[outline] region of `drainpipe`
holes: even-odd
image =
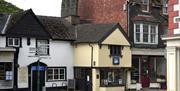
[[[91,68],[93,68],[93,53],[94,49],[92,45],[90,43],[89,45],[91,48]]]

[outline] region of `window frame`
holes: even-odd
[[[148,9],[146,10],[145,10],[141,8],[143,12],[149,12],[150,2],[150,0],[147,0],[147,4],[143,2],[145,1],[143,0],[142,1],[142,5],[144,6],[148,6],[146,8]]]
[[[49,50],[50,52],[50,44],[49,39],[40,39],[36,39],[36,49],[37,47],[36,55],[43,56],[49,56],[50,54]],[[38,42],[39,40],[42,41],[47,41],[48,45],[47,43],[47,48],[48,47],[46,51],[47,51],[46,55],[45,53],[40,54],[42,53],[38,53]],[[42,45],[45,46],[46,46],[46,45]],[[41,44],[40,46],[42,46]]]
[[[110,57],[114,56],[118,56],[122,57],[122,50],[123,46],[117,45],[109,45],[110,55],[109,54]],[[119,49],[119,50],[118,51],[118,49]]]
[[[167,1],[162,1],[162,12],[164,15],[168,15],[168,5]],[[165,13],[165,11],[166,11],[166,12]]]
[[[60,81],[67,81],[67,68],[65,67],[48,67],[46,71],[46,82]],[[59,74],[58,75],[58,79],[54,79],[54,74],[55,76],[54,71],[55,70],[58,69]],[[48,79],[48,76],[51,74],[48,74],[48,70],[51,69],[53,70],[53,73],[50,75],[52,75],[52,79]],[[60,71],[60,69],[63,69],[64,71],[64,79],[60,79],[60,74],[61,76]]]
[[[140,23],[134,23],[134,43],[136,44],[158,44],[158,36],[159,38],[158,31],[158,25],[156,24]],[[143,33],[144,35],[143,30],[143,25],[146,24],[148,25],[148,42],[144,42],[143,39]],[[151,33],[151,26],[155,26],[155,42],[153,43],[151,41],[151,35],[150,37]],[[136,25],[140,24],[138,25],[140,25],[140,41],[136,41]]]
[[[21,41],[22,43],[21,38],[17,37],[7,37],[6,39],[6,43],[7,47],[21,47]],[[12,39],[12,43],[13,41],[12,46],[9,42],[9,40]],[[15,42],[16,38],[18,41],[18,45],[14,45],[17,44]]]

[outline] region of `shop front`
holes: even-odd
[[[133,56],[132,59],[132,63],[131,80],[131,84],[135,84],[140,83],[142,88],[160,88],[165,89],[166,87],[166,62],[164,57],[162,56]]]

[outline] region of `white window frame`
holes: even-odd
[[[49,55],[49,48],[51,47],[49,46],[49,40],[48,39],[38,39],[36,40],[37,43],[36,43],[37,44],[36,46],[37,46],[37,55],[40,55],[40,56],[46,56]],[[47,41],[47,44],[39,44],[38,41]],[[46,50],[46,51],[43,51],[43,50]],[[43,54],[42,52],[44,52]],[[42,50],[42,51],[41,51]],[[46,53],[45,53],[46,52]]]
[[[150,24],[144,23],[145,24],[149,25],[148,26],[148,42],[144,42],[143,39],[143,23],[139,23],[134,23],[134,43],[139,44],[158,44],[158,25],[156,24]],[[151,32],[151,27],[152,25],[156,27],[156,31],[155,29],[156,33],[155,38],[155,43],[151,43],[151,38],[150,33],[151,35],[150,30]],[[140,24],[140,41],[138,41],[140,42],[136,41],[136,24]]]
[[[149,2],[151,1],[147,0],[147,6],[147,10],[141,10],[144,12],[149,12],[149,5],[150,3]],[[146,5],[146,3],[144,3],[144,0],[142,0],[142,4],[145,5]]]
[[[163,14],[167,15],[168,13],[168,4],[166,0],[164,1],[162,0],[163,5],[162,6],[162,10]],[[165,13],[165,11],[166,11],[166,12]]]
[[[48,74],[46,71],[46,81],[65,81],[67,77],[65,76],[67,76],[66,72],[66,70],[67,72],[66,67],[56,67],[52,68],[54,67],[49,67],[47,71],[50,69],[53,70],[53,73],[52,74]],[[55,73],[54,75],[54,69],[55,70],[58,69],[58,79],[55,79],[54,77]],[[60,70],[64,70],[64,73],[62,74],[60,74]],[[48,75],[51,75],[52,77],[52,79],[48,79]],[[62,79],[61,80],[60,75],[64,75],[64,78]]]
[[[11,38],[7,38],[7,46],[14,47],[20,47],[20,38]],[[9,43],[10,39],[12,39],[13,43],[12,45]],[[18,45],[15,45],[15,40],[17,39],[18,41]]]

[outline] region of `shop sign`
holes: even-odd
[[[113,56],[113,65],[119,65],[120,64],[120,60],[119,56]]]
[[[47,68],[48,67],[42,66],[32,66],[31,69],[33,71],[45,71]]]

